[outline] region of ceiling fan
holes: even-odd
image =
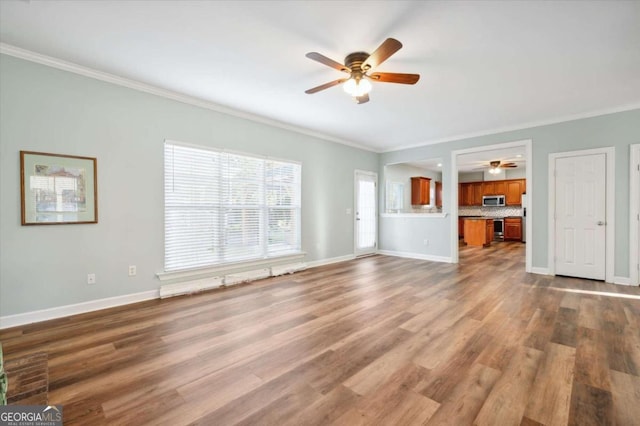
[[[353,97],[357,104],[361,104],[370,101],[369,94],[371,87],[369,80],[390,83],[409,84],[413,85],[419,80],[420,75],[414,74],[378,72],[368,73],[374,68],[381,64],[401,48],[402,44],[397,40],[392,38],[388,38],[371,54],[364,52],[355,52],[345,56],[344,65],[316,52],[307,52],[306,57],[343,72],[351,75],[348,77],[335,80],[307,90],[304,93],[312,94],[343,83],[344,90]]]
[[[489,173],[493,174],[497,174],[500,173],[500,169],[505,168],[516,168],[517,164],[512,162],[508,162],[502,163],[498,160],[494,160],[496,161],[490,161],[488,166],[484,166],[479,168],[474,169],[476,170],[487,169],[485,168],[489,167]]]

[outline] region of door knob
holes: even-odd
[[[602,221],[598,221],[597,224],[598,226],[602,226],[606,225],[606,222]]]

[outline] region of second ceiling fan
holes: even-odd
[[[306,53],[306,57],[343,72],[350,74],[349,77],[335,80],[307,90],[304,93],[312,94],[340,84],[344,83],[344,90],[351,95],[358,104],[367,103],[370,99],[368,94],[371,89],[369,80],[389,83],[414,84],[420,79],[420,74],[411,74],[380,72],[368,73],[386,60],[401,48],[402,44],[396,39],[388,38],[371,54],[364,52],[355,52],[347,55],[343,65],[317,52]]]
[[[504,163],[498,160],[494,160],[496,161],[490,161],[489,164],[489,173],[493,174],[497,174],[500,173],[500,169],[512,168],[516,168],[517,164],[513,162],[504,162]],[[486,167],[488,166],[484,166],[479,168],[473,169],[475,170],[479,170],[488,168]]]

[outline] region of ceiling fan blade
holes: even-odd
[[[517,164],[513,163],[505,163],[499,166],[502,168],[516,168],[517,166]]]
[[[357,104],[362,104],[368,102],[369,102],[370,99],[368,94],[364,94],[363,96],[353,98],[355,99]]]
[[[366,71],[372,68],[374,68],[381,64],[401,48],[402,48],[402,43],[397,40],[392,38],[388,38],[364,61],[362,65],[362,69]]]
[[[421,75],[415,74],[391,73],[382,72],[374,73],[369,76],[372,79],[376,81],[393,83],[408,84],[415,84],[419,79]]]
[[[340,79],[332,81],[310,89],[306,90],[305,93],[309,94],[313,94],[320,91],[324,90],[342,83],[348,80],[348,79],[344,78],[346,79]]]
[[[308,52],[305,56],[310,59],[314,60],[328,66],[343,72],[352,73],[350,69],[344,65],[333,60],[319,53],[315,52]]]

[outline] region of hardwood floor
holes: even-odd
[[[374,256],[197,295],[141,303],[18,328],[0,331],[7,360],[40,351],[48,355],[50,403],[64,405],[65,425],[86,424],[321,425],[404,424],[453,425],[634,425],[640,417],[640,289],[591,281],[524,273],[524,244],[502,243],[486,248],[462,248],[460,265],[382,256]]]

